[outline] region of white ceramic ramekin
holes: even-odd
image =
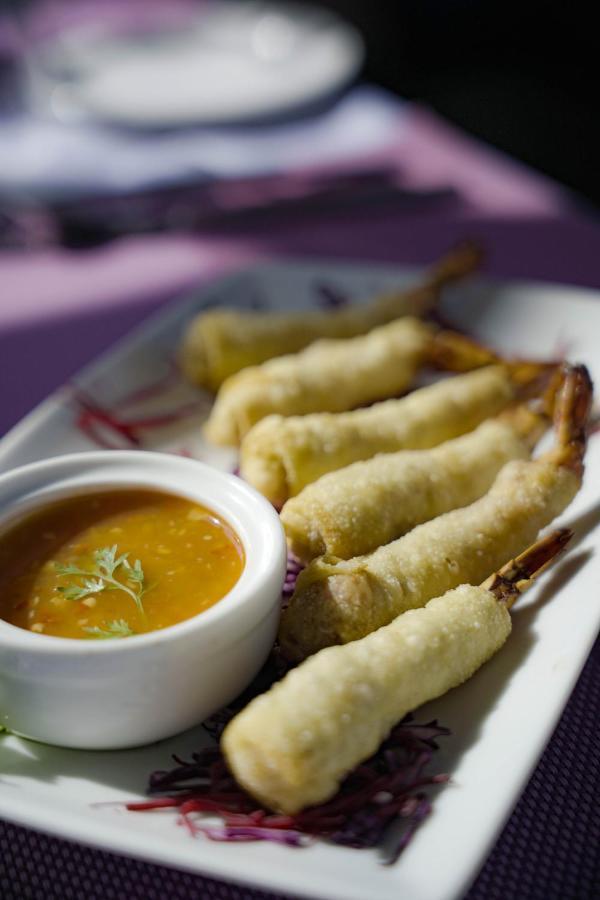
[[[241,577],[226,597],[200,615],[162,630],[125,639],[101,641],[65,639],[29,632],[0,620],[0,722],[17,733],[51,744],[86,749],[124,748],[156,741],[193,726],[234,698],[256,674],[270,650],[276,633],[286,561],[285,537],[278,516],[264,498],[238,478],[195,461],[166,454],[132,451],[104,451],[64,456],[25,466],[0,476],[0,534],[27,513],[57,499],[105,489],[147,487],[187,497],[213,509],[231,524],[244,546],[246,561]]]

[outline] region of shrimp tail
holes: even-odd
[[[515,388],[519,400],[526,400],[543,395],[543,409],[551,415],[554,408],[554,400],[561,383],[561,364],[555,360],[544,361],[521,359],[514,360],[501,360],[507,368],[509,376]]]
[[[587,443],[587,435],[593,396],[593,384],[588,369],[583,365],[564,365],[562,386],[556,401],[554,419],[557,438],[555,448],[551,453],[557,465],[571,469],[580,480],[583,476],[585,451]]]
[[[502,361],[493,350],[465,335],[451,330],[443,329],[433,335],[427,355],[427,363],[437,369],[455,372],[465,372]]]
[[[442,329],[433,335],[427,356],[427,363],[438,369],[455,372],[465,372],[491,364],[501,364],[505,366],[518,399],[523,400],[538,396],[548,389],[561,366],[556,360],[544,361],[521,359],[511,360],[505,358],[489,347],[462,333],[449,329]]]
[[[541,410],[550,420],[554,419],[556,411],[556,407],[561,391],[565,376],[565,367],[564,363],[555,363],[553,370],[547,371],[544,382],[540,387],[538,394],[539,398],[539,406]]]
[[[510,425],[531,451],[551,426],[551,417],[543,410],[534,410],[524,403],[510,407],[498,415],[498,419]]]
[[[431,267],[427,280],[428,287],[437,292],[446,285],[461,279],[480,267],[484,256],[483,248],[477,241],[467,240],[458,244]]]
[[[556,530],[535,543],[521,554],[504,565],[500,570],[489,577],[481,586],[492,593],[498,601],[506,605],[509,609],[523,592],[529,587],[533,579],[537,577],[553,562],[557,555],[563,551],[573,534],[571,530],[565,528]]]
[[[521,403],[504,411],[499,417],[509,422],[532,449],[554,420],[557,433],[557,443],[562,447],[571,441],[568,434],[576,434],[581,457],[585,450],[585,423],[590,413],[585,404],[591,400],[592,385],[585,367],[577,367],[555,363],[530,363],[521,361],[508,365],[512,380],[518,383],[516,394],[520,400],[535,400],[532,405]],[[569,386],[569,400],[564,394],[563,389],[568,380]],[[574,394],[577,394],[577,407],[575,407]],[[584,372],[570,371],[583,368]]]

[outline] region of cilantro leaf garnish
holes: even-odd
[[[141,601],[145,591],[145,578],[140,559],[135,559],[133,566],[129,561],[127,552],[117,556],[117,544],[94,551],[93,555],[94,565],[90,571],[71,564],[55,564],[56,571],[63,576],[80,576],[84,582],[58,586],[57,590],[68,600],[79,601],[90,595],[99,593],[110,588],[120,590],[128,594],[133,600],[139,612],[144,616],[144,609]],[[121,575],[123,580],[116,578],[117,573]]]
[[[99,626],[89,627],[85,627],[83,630],[92,636],[99,639],[122,638],[134,635],[135,633],[131,628],[126,620],[120,619],[107,622],[104,628]]]

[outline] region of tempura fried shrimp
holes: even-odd
[[[402,450],[396,453],[380,454],[369,460],[358,462],[322,477],[284,504],[281,517],[292,553],[305,563],[317,556],[325,554],[346,559],[372,552],[378,547],[398,538],[420,524],[456,508],[468,505],[486,493],[503,465],[513,459],[527,459],[531,450],[547,426],[548,419],[521,407],[480,425],[472,432],[428,450]]]
[[[229,766],[239,783],[262,803],[275,810],[290,814],[334,796],[342,780],[357,764],[371,756],[396,723],[410,711],[463,683],[504,644],[512,629],[508,609],[538,570],[543,570],[568,541],[571,534],[564,529],[551,535],[505,566],[479,587],[463,585],[429,601],[424,608],[408,612],[361,640],[320,651],[291,672],[266,693],[254,699],[226,728],[221,741]]]
[[[320,340],[298,353],[273,359],[258,366],[247,368],[227,379],[220,389],[205,428],[206,436],[215,443],[237,445],[254,424],[269,414],[302,415],[317,411],[337,412],[397,394],[406,389],[424,363],[434,334],[432,327],[413,317],[404,317],[361,336],[347,339]]]
[[[352,305],[333,311],[260,312],[222,308],[203,311],[189,324],[180,352],[181,365],[185,375],[192,383],[215,390],[229,377],[245,367],[259,364],[271,358],[299,351],[319,338],[350,338],[405,315],[420,316],[432,308],[444,286],[463,278],[479,266],[482,254],[477,244],[469,242],[458,246],[443,257],[426,272],[421,283],[415,286],[386,293],[367,303]]]
[[[338,414],[322,413],[285,418],[278,415],[268,416],[252,428],[242,442],[240,464],[242,476],[278,507],[323,475],[380,453],[388,453],[405,449],[427,449],[471,431],[485,419],[496,415],[509,404],[527,393],[534,393],[548,373],[547,365],[534,363],[527,373],[529,380],[523,377],[521,364],[517,369],[511,364],[490,365],[472,372],[447,379],[416,391],[403,398],[380,402],[368,408]]]
[[[299,660],[327,646],[356,640],[387,624],[405,610],[422,606],[431,598],[462,583],[479,583],[486,573],[499,567],[506,557],[516,555],[533,542],[541,528],[548,524],[568,506],[582,484],[585,432],[592,396],[592,384],[585,366],[567,367],[555,415],[557,440],[552,450],[533,461],[512,461],[505,465],[487,494],[469,506],[448,513],[419,526],[403,537],[367,555],[344,561],[328,560],[325,556],[314,560],[300,575],[290,605],[282,617],[280,636],[282,650],[290,659]]]

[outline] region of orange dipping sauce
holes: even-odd
[[[229,592],[241,575],[245,562],[243,546],[232,528],[213,511],[187,499],[150,490],[124,489],[83,495],[58,502],[40,510],[0,537],[0,618],[18,627],[42,634],[92,640],[123,637],[158,630],[190,618],[213,606]]]

